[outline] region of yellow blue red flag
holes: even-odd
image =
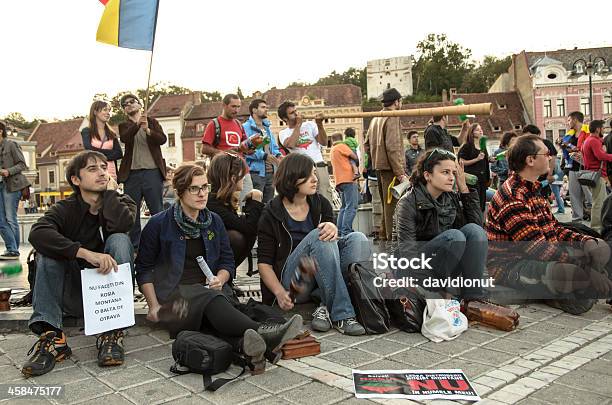
[[[99,24],[96,37],[96,41],[120,47],[152,51],[155,37],[159,0],[99,0],[106,6]]]

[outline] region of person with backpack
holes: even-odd
[[[302,317],[296,314],[288,322],[273,324],[255,322],[237,308],[239,304],[231,287],[236,272],[228,235],[221,218],[207,208],[210,187],[204,167],[192,164],[183,164],[176,169],[171,181],[178,199],[170,208],[151,218],[143,230],[140,248],[135,264],[136,280],[148,304],[147,319],[153,322],[162,322],[162,326],[168,329],[172,339],[182,331],[198,331],[221,338],[232,345],[235,351],[246,356],[254,373],[262,372],[265,368],[265,351],[275,354],[273,361],[278,361],[281,346],[287,341],[296,337],[302,330]],[[173,309],[170,317],[161,310],[163,304]]]
[[[235,94],[227,94],[222,98],[223,109],[222,114],[210,121],[206,127],[202,139],[202,154],[212,158],[216,155],[225,151],[235,152],[244,158],[245,154],[252,154],[256,149],[249,146],[247,135],[241,123],[237,118],[239,112],[242,104],[239,96]],[[244,178],[244,186],[239,198],[240,202],[254,188],[251,177],[248,172]]]

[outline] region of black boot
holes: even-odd
[[[246,358],[247,364],[251,371],[251,375],[262,374],[265,370],[265,360],[264,355],[266,351],[266,344],[262,337],[254,329],[249,329],[245,331],[242,342],[242,352]]]
[[[272,363],[276,363],[280,358],[281,353],[280,350],[285,343],[300,334],[303,327],[303,321],[301,315],[297,314],[291,317],[291,319],[283,324],[265,323],[261,324],[257,331],[258,334],[262,337],[265,342],[267,351],[273,354],[273,358],[269,354],[266,356]]]

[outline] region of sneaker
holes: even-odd
[[[122,330],[114,330],[101,334],[97,339],[96,346],[99,351],[98,354],[98,366],[110,366],[123,365],[125,356],[123,341],[124,334]]]
[[[333,322],[333,327],[341,333],[351,336],[357,336],[364,335],[366,332],[363,326],[357,322],[356,318],[352,317],[353,318],[349,318],[342,320]]]
[[[273,323],[262,323],[256,332],[265,340],[267,350],[275,354],[271,362],[275,364],[280,358],[282,354],[280,350],[283,345],[289,340],[293,339],[300,334],[303,327],[303,321],[301,315],[298,314],[291,316],[290,320],[283,324]]]
[[[313,318],[311,324],[312,329],[316,331],[323,332],[328,332],[331,328],[331,321],[330,316],[328,310],[325,306],[321,305],[312,314]]]
[[[265,370],[265,365],[266,361],[264,357],[266,350],[266,343],[262,337],[254,329],[249,329],[244,332],[242,347],[242,351],[245,356],[252,375],[262,374]]]
[[[20,257],[20,253],[19,252],[15,252],[5,251],[4,253],[0,254],[0,260],[14,260],[19,258]]]
[[[62,331],[60,336],[54,331],[48,331],[39,336],[39,339],[28,352],[28,355],[35,351],[34,355],[24,364],[21,371],[26,377],[39,376],[47,373],[52,370],[57,362],[62,362],[65,358],[69,358],[72,353],[70,348],[67,344],[65,335]]]

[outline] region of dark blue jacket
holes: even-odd
[[[157,297],[162,302],[166,301],[178,285],[183,273],[186,247],[185,237],[178,227],[173,214],[174,204],[166,210],[155,215],[148,221],[141,234],[139,249],[135,265],[136,278],[139,286],[153,282]],[[223,269],[228,271],[231,275],[230,282],[235,276],[235,267],[233,255],[227,232],[220,217],[212,212],[212,224],[201,232],[206,250],[206,262],[214,274]],[[204,221],[204,215],[201,211],[199,219]]]

